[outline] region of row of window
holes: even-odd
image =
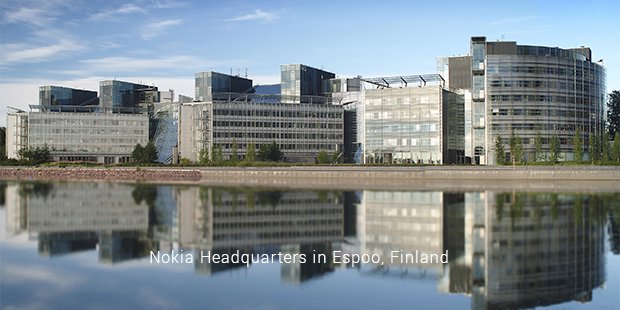
[[[342,123],[319,123],[311,122],[313,123],[303,122],[271,122],[249,121],[214,121],[214,127],[228,127],[251,128],[307,128],[330,129],[342,129]]]
[[[539,66],[529,66],[515,65],[511,66],[501,65],[497,65],[493,63],[489,63],[487,73],[519,73],[534,74],[555,75],[563,77],[582,77],[587,80],[594,80],[595,70],[593,69],[587,70],[581,70],[581,68],[554,67],[544,63]]]
[[[503,95],[491,95],[489,99],[493,102],[537,102],[558,103],[562,103],[584,105],[590,106],[592,102],[596,100],[596,98],[584,96],[570,96],[548,95],[524,95],[514,94],[512,95],[507,94]]]
[[[592,89],[596,89],[596,83],[586,81],[574,83],[571,81],[543,80],[516,80],[498,79],[494,76],[490,77],[495,78],[488,82],[490,86],[500,88],[500,87],[507,88],[535,88],[550,89],[573,90],[580,90],[584,92],[588,92]]]
[[[244,110],[224,109],[214,109],[214,115],[218,116],[219,115],[225,116],[229,115],[232,116],[255,117],[278,117],[301,118],[319,118],[323,119],[327,118],[332,119],[341,119],[343,114],[340,112],[307,111],[285,111],[263,110],[250,110],[242,109]]]
[[[567,124],[539,123],[518,123],[498,124],[494,123],[492,126],[492,131],[508,131],[515,130],[538,131],[551,131],[574,132],[577,126],[582,133],[589,132],[588,127],[584,125]]]
[[[576,117],[582,119],[590,119],[591,115],[597,115],[589,111],[585,111],[579,110],[575,111],[574,109],[569,110],[561,109],[556,110],[538,109],[526,109],[522,108],[508,109],[503,109],[492,109],[492,116],[530,116],[534,117],[538,116],[547,117],[567,117],[572,118]]]
[[[284,133],[262,132],[220,132],[218,131],[213,134],[215,138],[228,138],[251,139],[296,139],[300,140],[317,139],[323,139],[338,140],[342,139],[342,134],[338,133]]]

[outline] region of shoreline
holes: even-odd
[[[486,189],[493,190],[564,191],[568,190],[587,191],[618,191],[620,187],[620,166],[504,166],[500,167],[438,166],[411,167],[357,166],[292,166],[288,167],[120,167],[109,168],[89,167],[0,167],[0,180],[84,181],[139,182],[161,184],[190,184],[216,186],[240,186],[317,189],[352,190],[366,189],[407,190],[413,189],[463,191]]]

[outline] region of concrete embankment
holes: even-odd
[[[0,179],[8,180],[12,179],[17,180],[94,180],[117,181],[128,181],[177,182],[199,182],[201,178],[200,172],[196,170],[184,169],[122,168],[33,168],[11,167],[2,167],[0,170]]]
[[[572,166],[478,167],[448,166],[413,167],[302,166],[290,167],[221,167],[175,168],[158,167],[148,168],[72,168],[39,168],[5,167],[0,168],[0,179],[28,180],[32,179],[51,180],[83,180],[134,181],[160,183],[185,183],[230,186],[250,186],[331,189],[380,189],[409,190],[413,189],[428,190],[440,189],[445,190],[513,189],[532,190],[579,190],[616,191],[620,190],[620,167]]]
[[[452,166],[407,167],[347,166],[298,166],[296,167],[261,167],[243,168],[239,167],[221,168],[201,168],[202,183],[213,185],[245,185],[302,188],[355,189],[382,189],[405,190],[417,189],[426,190],[450,190],[461,191],[486,189],[550,190],[554,191],[575,190],[614,191],[620,190],[620,167],[576,166],[476,167]]]

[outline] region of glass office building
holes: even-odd
[[[100,106],[108,111],[124,113],[132,113],[138,110],[153,112],[153,104],[159,101],[159,93],[157,87],[114,80],[106,80],[100,82]]]
[[[365,79],[370,82],[387,85],[405,81],[415,86],[395,88],[371,89],[365,90],[364,103],[364,163],[392,163],[447,164],[462,163],[464,156],[464,96],[445,90],[442,83],[443,78],[439,75]],[[433,81],[433,85],[426,85],[426,81]]]
[[[131,154],[136,144],[147,145],[149,133],[149,122],[147,114],[105,113],[87,113],[27,112],[28,120],[26,126],[29,148],[46,147],[50,148],[50,154],[55,161],[81,161],[98,162],[107,164],[127,162],[131,162]]]
[[[180,111],[179,138],[179,147],[180,157],[196,161],[201,150],[208,149],[210,153],[221,145],[223,159],[228,159],[232,154],[234,143],[238,148],[238,156],[244,156],[250,143],[254,143],[257,151],[261,145],[270,144],[275,141],[284,155],[287,162],[314,162],[320,150],[325,150],[329,153],[340,152],[343,144],[343,110],[341,106],[332,105],[328,97],[322,97],[323,103],[316,102],[317,96],[311,104],[291,104],[283,102],[280,95],[229,94],[229,99],[221,98],[217,100],[182,105]]]
[[[97,92],[56,86],[47,85],[39,87],[39,104],[43,106],[67,106],[94,105],[98,105]]]
[[[451,89],[471,90],[471,106],[467,125],[471,143],[465,152],[473,155],[472,161],[479,164],[495,164],[498,155],[494,151],[494,144],[498,136],[503,140],[507,153],[498,156],[510,157],[508,143],[511,132],[520,137],[523,143],[526,160],[534,162],[535,140],[537,134],[541,133],[543,152],[549,153],[551,139],[556,136],[559,140],[562,158],[570,161],[574,158],[572,140],[578,128],[586,147],[590,135],[599,135],[604,131],[605,115],[606,89],[605,68],[599,63],[592,62],[591,52],[589,48],[564,49],[553,47],[518,45],[514,42],[499,41],[495,42],[487,42],[485,37],[472,37],[469,56],[464,56],[472,61],[470,66],[453,61],[450,57],[448,80],[448,84]],[[445,59],[440,59],[439,66],[440,73],[446,71]],[[470,86],[460,78],[466,74],[471,78]]]
[[[209,101],[213,99],[212,96],[216,93],[254,93],[253,89],[252,80],[238,76],[234,76],[211,71],[207,72],[200,72],[195,74],[195,99],[199,101]]]
[[[331,79],[335,78],[335,74],[330,72],[300,64],[288,64],[286,65],[281,65],[281,93],[285,101],[292,103],[309,102],[312,97],[300,97],[303,96],[323,96],[323,84],[325,80]]]

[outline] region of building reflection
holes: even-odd
[[[570,301],[587,302],[592,300],[592,290],[603,285],[605,279],[604,266],[604,236],[605,214],[597,196],[556,194],[506,193],[483,192],[465,194],[465,213],[461,232],[465,237],[462,255],[445,266],[439,286],[441,291],[453,293],[464,293],[472,296],[472,309],[526,308],[550,305]]]
[[[41,256],[54,256],[96,250],[101,263],[115,263],[148,257],[151,251],[184,250],[198,259],[200,251],[222,254],[265,254],[280,253],[313,255],[322,253],[328,259],[322,262],[280,264],[280,278],[283,283],[297,285],[332,274],[343,268],[357,268],[361,274],[376,277],[396,277],[414,281],[435,281],[439,292],[471,296],[471,309],[522,308],[544,306],[572,301],[590,302],[593,289],[603,286],[605,279],[605,230],[607,226],[612,253],[619,253],[620,235],[618,210],[609,207],[619,202],[617,195],[591,194],[497,192],[385,191],[344,192],[321,191],[286,191],[245,188],[218,188],[194,186],[165,186],[104,183],[9,183],[5,189],[7,232],[12,235],[24,232],[38,241],[38,250]],[[449,253],[449,263],[391,262],[387,259],[394,250],[406,252]],[[333,251],[354,254],[380,254],[384,259],[384,266],[341,264],[333,263]],[[225,263],[211,264],[194,259],[194,271],[207,276],[246,270],[246,264]]]
[[[178,234],[179,248],[190,248],[195,250],[195,257],[199,257],[201,251],[211,251],[211,253],[234,253],[238,250],[246,254],[271,254],[280,252],[291,254],[304,254],[308,257],[313,254],[321,253],[331,257],[333,244],[342,242],[345,232],[345,216],[344,200],[341,193],[322,191],[289,191],[190,187],[177,190]],[[334,270],[330,259],[323,263],[293,263],[281,265],[281,276],[283,283],[301,283]],[[237,264],[211,264],[195,259],[196,271],[208,275],[245,266]]]
[[[31,183],[16,183],[7,185],[7,230],[14,235],[25,231],[31,239],[38,239],[38,253],[43,256],[57,256],[98,249],[100,263],[115,263],[149,256],[150,250],[156,250],[153,240],[149,236],[149,227],[152,222],[152,208],[147,205],[148,201],[135,202],[135,187],[130,185],[109,183],[55,183],[33,182]]]

